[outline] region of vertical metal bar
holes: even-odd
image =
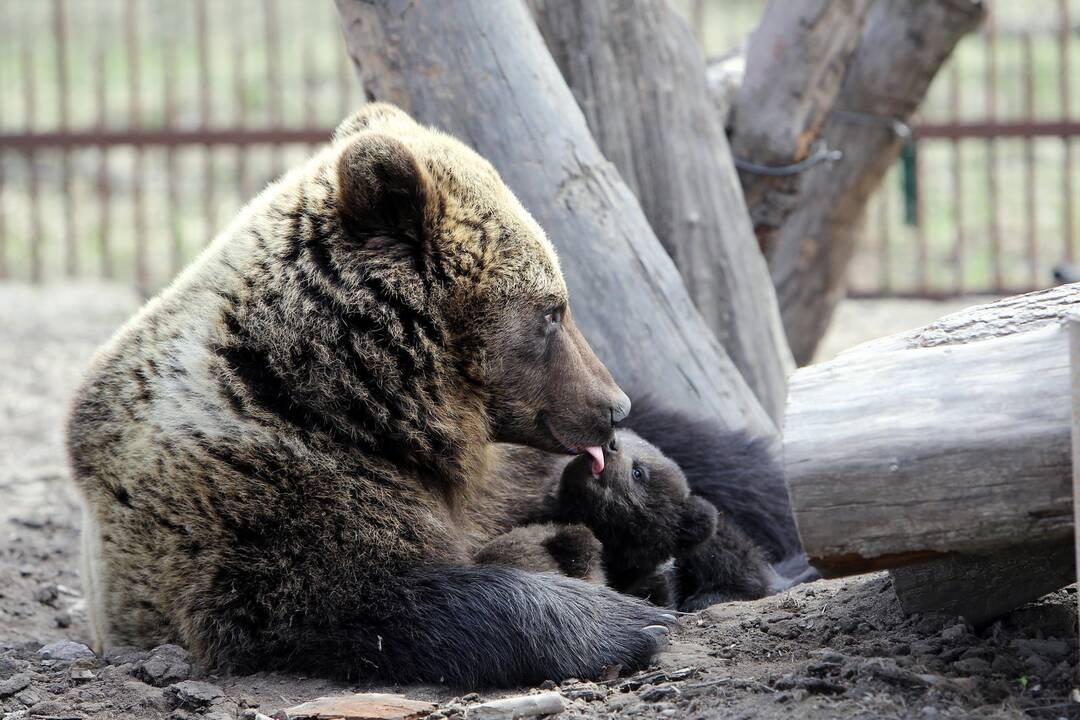
[[[68,130],[70,121],[69,110],[68,55],[65,15],[65,0],[52,0],[52,25],[55,54],[56,76],[58,104],[57,108],[59,130],[63,132]],[[64,267],[67,276],[74,276],[78,270],[77,245],[75,237],[74,198],[72,187],[71,151],[64,147],[60,152],[60,167],[63,209],[61,214],[65,257]]]
[[[44,230],[40,205],[40,175],[35,151],[28,150],[25,155],[28,176],[30,211],[30,275],[32,283],[40,283],[43,278],[42,244],[44,240]],[[22,39],[21,52],[24,103],[25,109],[25,126],[28,133],[37,130],[36,123],[36,69],[33,55],[34,33],[27,29]]]
[[[917,244],[916,275],[917,290],[922,295],[926,295],[928,291],[928,264],[929,256],[925,217],[924,159],[922,157],[922,153],[916,152],[914,160],[915,189],[916,243]]]
[[[881,186],[877,194],[879,198],[878,211],[879,236],[880,240],[879,249],[879,282],[878,295],[888,295],[892,288],[891,265],[891,244],[889,186]]]
[[[207,20],[207,0],[198,0],[196,4],[196,23],[198,66],[199,100],[199,119],[200,127],[204,132],[209,128],[211,113],[211,94],[209,66],[209,32]],[[203,150],[203,189],[202,202],[205,228],[204,239],[208,243],[216,231],[216,219],[214,165],[214,150],[206,145]]]
[[[103,144],[98,151],[98,171],[97,184],[99,231],[102,276],[107,279],[114,278],[114,268],[110,241],[111,197],[111,189],[109,175],[109,147]],[[95,63],[96,99],[96,121],[99,131],[104,132],[107,124],[107,111],[108,101],[107,64],[108,32],[111,27],[106,12],[101,12],[99,21]]]
[[[136,288],[141,295],[146,296],[149,292],[145,218],[143,203],[144,157],[142,146],[134,146],[132,188],[135,273]],[[129,113],[131,128],[141,128],[140,73],[138,51],[138,22],[137,9],[139,0],[127,0],[125,7],[125,43],[127,54],[129,89]]]
[[[280,67],[280,55],[281,49],[276,0],[263,0],[267,66],[266,67],[269,92],[269,102],[270,124],[271,128],[278,129],[282,126],[282,93]],[[282,158],[280,145],[275,144],[272,151],[271,162],[271,171],[275,178],[282,172]]]
[[[6,211],[7,206],[5,190],[5,158],[0,154],[0,280],[7,280],[10,276],[10,271],[8,265],[8,251],[7,234]]]
[[[998,207],[997,146],[995,138],[988,138],[986,142],[988,174],[988,200],[990,216],[991,263],[993,278],[993,292],[999,293],[1005,291],[1002,270],[1002,250]],[[996,25],[993,11],[988,16],[985,28],[985,53],[986,117],[989,122],[996,120],[997,110],[997,66],[996,43]]]
[[[176,181],[177,173],[176,147],[170,144],[166,149],[166,218],[169,225],[170,249],[170,263],[171,275],[175,276],[181,268],[183,261],[182,242],[177,213],[178,202]],[[176,33],[166,30],[163,51],[164,56],[163,69],[164,110],[165,124],[168,129],[174,129],[177,110],[176,103],[176,82],[177,46]]]
[[[1058,37],[1060,62],[1059,89],[1061,100],[1061,118],[1069,118],[1071,114],[1071,100],[1070,81],[1071,71],[1070,62],[1071,58],[1070,45],[1071,31],[1069,0],[1059,0],[1059,33]],[[1073,195],[1072,170],[1072,147],[1071,140],[1067,135],[1062,138],[1064,152],[1062,165],[1063,181],[1063,226],[1064,256],[1067,263],[1074,260]]]
[[[966,217],[964,210],[962,147],[959,137],[951,140],[951,163],[953,214],[955,229],[955,236],[953,252],[954,276],[954,292],[959,295],[964,293],[966,263],[965,247],[965,234],[964,225]],[[950,110],[951,122],[959,124],[961,112],[961,91],[959,58],[954,54],[949,75]]]
[[[236,3],[233,7],[234,13],[231,34],[233,42],[232,48],[234,68],[234,95],[237,102],[234,121],[238,128],[247,128],[248,106],[246,90],[246,77],[245,40],[244,29],[246,25],[244,14],[240,4]],[[248,164],[248,155],[250,151],[248,146],[237,146],[236,183],[241,198],[246,199],[250,194]]]
[[[352,94],[353,84],[357,79],[351,60],[347,53],[341,53],[337,63],[338,99],[338,115],[337,122],[343,121],[350,113],[350,101]]]
[[[705,0],[692,0],[690,15],[694,33],[699,45],[703,52],[705,52]]]
[[[312,49],[310,33],[304,33],[302,37],[302,60],[304,91],[303,89],[304,117],[305,128],[313,128],[317,127],[318,105],[313,94],[313,89],[317,82],[316,64]]]
[[[98,148],[98,168],[96,186],[98,209],[99,250],[101,258],[101,273],[104,278],[111,279],[114,275],[109,234],[111,196],[108,172],[108,147],[104,145]],[[107,13],[101,12],[99,18],[95,51],[95,84],[96,124],[99,131],[104,132],[107,124],[107,84],[106,53],[109,44],[107,40],[110,24],[107,19]]]
[[[1028,280],[1029,288],[1034,289],[1039,286],[1039,253],[1037,233],[1037,211],[1034,139],[1030,135],[1024,139],[1025,190],[1025,231],[1029,276]],[[1034,100],[1033,44],[1030,31],[1022,34],[1022,62],[1024,82],[1024,109],[1026,122],[1034,122]]]

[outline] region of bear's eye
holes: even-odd
[[[644,470],[641,466],[634,465],[632,469],[632,476],[634,480],[639,481],[643,480],[646,474]]]
[[[550,328],[557,326],[561,323],[563,315],[563,308],[561,307],[553,307],[548,309],[544,315],[545,324]]]

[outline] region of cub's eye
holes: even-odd
[[[632,469],[632,476],[634,480],[639,481],[643,480],[645,476],[645,471],[639,466],[635,465]]]
[[[544,315],[545,324],[549,328],[553,328],[557,326],[561,323],[563,315],[563,307],[554,307],[547,310]]]

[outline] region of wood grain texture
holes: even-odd
[[[787,377],[795,367],[784,333],[768,269],[755,240],[723,125],[707,86],[705,65],[692,31],[669,3],[652,0],[532,0],[528,1],[545,42],[569,86],[603,154],[612,161],[637,198],[654,232],[674,261],[697,308],[772,418],[778,422],[783,417]]]
[[[745,72],[730,119],[732,146],[737,157],[762,165],[782,166],[798,162],[809,156],[839,93],[851,57],[859,43],[871,1],[867,0],[770,0],[760,22],[747,41],[745,52]],[[741,171],[740,176],[754,228],[762,247],[767,248],[773,233],[782,226],[795,207],[803,175],[772,176]]]
[[[829,362],[798,370],[792,378],[784,445],[785,472],[800,533],[810,559],[824,574],[833,576],[900,566],[948,553],[988,554],[1021,543],[1061,541],[1072,537],[1069,381],[1067,330],[1054,318],[1080,306],[1080,285],[1072,285],[954,314],[923,330],[854,348]]]
[[[969,555],[954,555],[926,563],[891,570],[894,588],[903,610],[907,613],[937,612],[952,616],[961,616],[976,625],[985,623],[1024,604],[1077,581],[1074,546],[1071,540],[1010,547],[989,556]]]
[[[970,0],[894,0],[873,4],[837,99],[819,134],[827,146],[844,152],[841,162],[817,166],[801,176],[798,196],[790,203],[793,209],[769,240],[766,250],[786,332],[796,363],[809,363],[839,300],[844,296],[848,267],[860,229],[867,201],[900,151],[903,139],[890,128],[893,119],[906,123],[923,99],[934,76],[951,53],[958,40],[979,24],[986,12],[981,2]]]
[[[522,1],[457,0],[443,3],[417,3],[406,0],[337,0],[349,51],[371,97],[397,104],[421,120],[454,134],[489,159],[558,247],[578,324],[618,382],[629,389],[655,389],[676,405],[701,408],[729,425],[775,439],[776,428],[693,304],[674,265],[652,231],[633,194],[599,150],[576,103]]]

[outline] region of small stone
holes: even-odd
[[[34,593],[34,599],[43,605],[54,606],[59,596],[59,592],[58,588],[55,584],[47,583],[39,586]]]
[[[1052,639],[1024,639],[1018,638],[1011,641],[1011,646],[1022,656],[1040,655],[1053,662],[1060,660],[1067,656],[1069,649],[1068,643],[1064,640]]]
[[[106,663],[113,665],[118,665],[132,663],[137,663],[145,661],[150,655],[146,650],[131,646],[111,646],[104,651],[102,656]]]
[[[542,682],[539,687],[544,690],[554,690],[558,688],[558,686],[553,680],[547,679]]]
[[[88,669],[72,667],[69,672],[69,675],[71,679],[78,682],[82,682],[94,679],[94,673]]]
[[[669,700],[679,696],[681,694],[678,688],[673,685],[658,685],[642,692],[640,696],[643,701],[650,702],[656,702],[664,700]]]
[[[943,640],[950,642],[954,642],[959,640],[967,634],[967,629],[965,625],[961,623],[957,623],[942,630],[940,635]]]
[[[361,693],[350,695],[321,697],[314,700],[279,712],[274,717],[280,716],[286,720],[298,720],[302,718],[338,718],[342,720],[402,720],[426,716],[434,711],[435,707],[432,703],[413,700],[399,695],[375,693]]]
[[[991,664],[983,659],[975,657],[970,658],[958,660],[952,664],[953,670],[968,675],[985,675],[991,670]]]
[[[691,678],[697,674],[697,669],[693,667],[685,667],[672,671],[668,673],[668,679],[671,681],[682,681]]]
[[[72,617],[70,612],[66,611],[62,611],[54,615],[54,622],[58,628],[65,629],[70,627],[72,623]]]
[[[203,681],[191,680],[186,680],[169,686],[165,691],[165,698],[171,708],[191,710],[198,710],[209,706],[219,699],[224,697],[224,693],[219,687]]]
[[[30,675],[25,673],[18,673],[3,681],[0,681],[0,698],[8,697],[23,690],[30,685],[31,679]]]
[[[81,658],[94,658],[95,656],[92,650],[85,645],[67,640],[61,640],[44,646],[38,650],[38,655],[45,660],[52,660],[61,663],[69,663]]]
[[[461,701],[466,703],[470,703],[479,701],[480,697],[479,693],[473,692],[465,695],[461,697]]]
[[[149,658],[140,664],[135,674],[149,684],[161,687],[185,680],[190,677],[192,670],[189,660],[189,652],[175,645],[162,645],[153,649]]]
[[[16,693],[14,698],[26,706],[33,706],[40,702],[44,699],[41,694],[31,688],[29,688]]]
[[[574,700],[581,700],[587,702],[593,702],[604,699],[608,694],[606,690],[596,686],[584,686],[582,687],[564,691],[564,695],[569,699]]]

